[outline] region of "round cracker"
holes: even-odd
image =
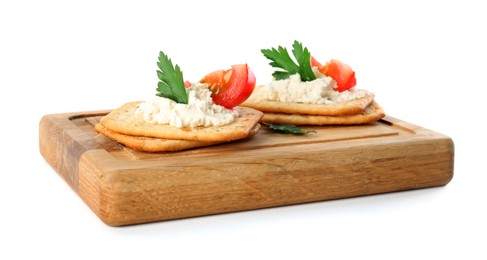
[[[223,126],[198,127],[192,128],[188,127],[184,128],[180,128],[168,125],[148,123],[144,120],[142,116],[136,116],[135,111],[141,102],[130,102],[112,111],[100,120],[100,124],[113,131],[122,134],[134,136],[149,137],[180,140],[190,140],[210,142],[225,142],[244,138],[248,136],[254,127],[259,121],[263,113],[254,109],[242,107],[237,107],[233,108],[240,114],[231,123]]]
[[[306,125],[346,125],[361,124],[372,123],[382,118],[386,115],[382,109],[375,101],[367,107],[363,113],[353,115],[339,116],[324,116],[310,115],[294,114],[272,113],[265,113],[260,122],[265,122],[275,124],[283,124]]]
[[[116,132],[109,129],[99,123],[95,127],[96,131],[114,140],[119,143],[123,144],[128,147],[138,150],[146,151],[150,152],[173,151],[177,151],[216,144],[219,142],[190,141],[192,140],[175,140],[156,138],[136,136],[127,135]]]
[[[183,140],[175,140],[158,138],[135,136],[126,135],[119,133],[113,131],[103,126],[103,125],[99,123],[95,125],[96,131],[102,134],[115,141],[133,149],[149,152],[171,152],[184,150],[201,147],[205,147],[221,143],[223,142],[207,142],[203,141]],[[260,128],[260,124],[256,124],[252,130],[247,138],[256,134]]]
[[[323,115],[324,116],[335,116],[352,115],[362,113],[372,102],[375,96],[369,92],[365,97],[332,104],[312,104],[302,103],[286,102],[262,100],[258,100],[251,98],[240,105],[242,106],[249,107],[263,112],[291,114]]]

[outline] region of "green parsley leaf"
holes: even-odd
[[[280,71],[278,70],[273,73],[274,78],[278,79],[285,79],[289,78],[289,76],[298,72],[299,68],[290,57],[288,52],[286,48],[279,46],[277,50],[275,48],[269,49],[262,49],[261,51],[265,57],[271,60],[270,65],[277,68],[281,68],[285,71]]]
[[[160,51],[158,60],[157,65],[160,70],[157,71],[157,75],[160,80],[158,83],[157,92],[158,90],[157,96],[168,98],[178,103],[188,104],[188,96],[184,84],[182,71],[181,71],[179,65],[173,66],[171,59],[169,59],[167,55],[161,51]]]
[[[303,46],[300,42],[296,41],[294,41],[293,46],[293,53],[299,65],[299,73],[303,81],[311,81],[315,79],[316,79],[316,77],[313,71],[312,72],[311,61],[311,57],[310,53],[307,48],[303,48]]]
[[[265,57],[271,60],[270,65],[276,68],[279,68],[283,70],[277,70],[272,74],[274,78],[278,80],[285,79],[294,74],[299,73],[300,77],[302,81],[311,81],[317,78],[312,71],[310,59],[311,55],[307,48],[303,47],[301,43],[295,40],[293,44],[293,48],[292,52],[298,64],[296,64],[290,56],[286,48],[279,46],[276,50],[275,48],[269,49],[262,49],[261,51]]]
[[[294,125],[290,124],[284,124],[278,125],[280,124],[275,124],[265,123],[266,122],[262,123],[270,128],[270,129],[275,131],[276,132],[285,134],[304,135],[310,133],[316,133],[316,131],[314,130],[303,131],[303,130]]]

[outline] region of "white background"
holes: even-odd
[[[1,1],[0,6],[0,32],[1,140],[0,219],[1,259],[238,259],[486,259],[487,224],[486,201],[486,141],[484,124],[486,116],[485,94],[487,69],[486,10],[482,1],[285,1],[187,1],[44,1]],[[239,63],[248,63],[256,74],[258,83],[269,81],[271,69],[259,49],[282,45],[290,47],[294,39],[300,40],[321,61],[335,58],[350,64],[357,73],[358,87],[372,90],[387,114],[447,135],[455,142],[455,174],[453,180],[444,187],[196,218],[117,228],[104,225],[44,160],[38,151],[38,123],[44,114],[111,109],[129,101],[145,99],[155,94],[157,54],[161,49],[182,67],[185,79],[196,81],[209,72]]]

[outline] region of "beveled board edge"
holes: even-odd
[[[41,154],[44,158],[51,166],[68,184],[73,190],[78,191],[78,166],[79,160],[83,153],[89,150],[101,148],[96,143],[72,122],[73,118],[88,116],[103,115],[109,112],[109,110],[100,110],[102,111],[81,112],[77,112],[58,114],[52,114],[43,116],[39,123],[39,149]]]
[[[240,151],[236,159],[222,160],[217,164],[195,161],[182,165],[163,165],[159,162],[149,165],[138,162],[124,162],[128,165],[118,165],[118,160],[102,150],[90,150],[82,156],[80,179],[80,195],[104,223],[113,226],[120,226],[175,219],[273,207],[377,194],[433,187],[446,185],[453,177],[452,143],[447,139],[432,140],[424,139],[405,145],[399,142],[391,144],[377,143],[370,146],[341,150],[341,160],[337,161],[334,157],[334,150],[320,150],[320,144],[299,145],[320,152],[303,155],[296,150],[277,158],[262,149],[256,153],[249,150]],[[406,156],[397,156],[404,149],[415,151]]]

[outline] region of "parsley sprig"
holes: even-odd
[[[316,131],[315,130],[311,130],[305,131],[298,127],[294,125],[290,124],[276,124],[264,123],[266,122],[262,123],[267,126],[272,130],[279,133],[285,134],[304,135],[310,133],[316,133]]]
[[[297,65],[293,60],[285,47],[279,46],[276,50],[275,48],[269,49],[262,49],[261,51],[265,57],[271,60],[270,65],[276,68],[279,68],[283,70],[277,70],[272,74],[274,78],[278,80],[290,78],[289,77],[294,74],[299,73],[300,77],[302,81],[311,81],[316,79],[311,67],[310,57],[311,57],[310,53],[306,47],[303,48],[303,44],[295,40],[293,44],[293,48],[292,52],[297,62]]]
[[[164,53],[160,51],[158,60],[157,65],[160,70],[157,71],[157,75],[160,80],[158,83],[157,92],[158,90],[157,96],[168,98],[178,103],[188,104],[188,96],[184,84],[183,78],[183,74],[178,65],[173,66],[171,59]]]

